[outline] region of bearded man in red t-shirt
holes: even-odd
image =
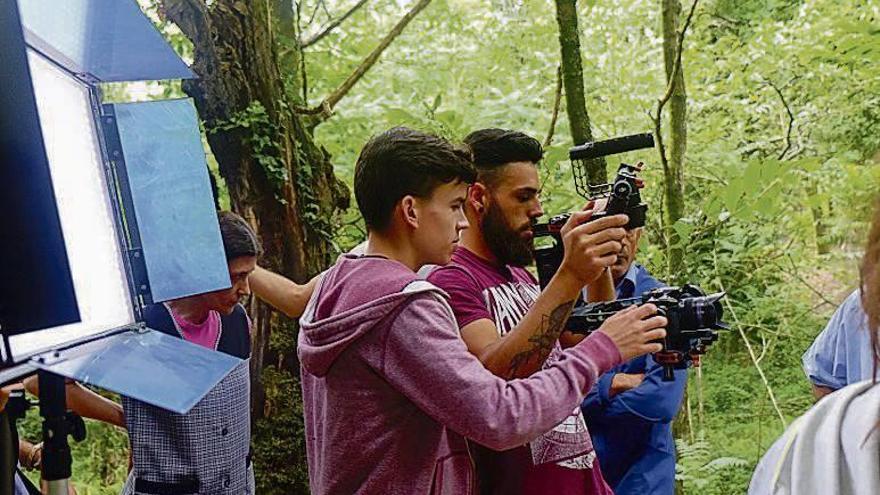
[[[472,151],[478,176],[468,193],[465,212],[471,227],[463,232],[460,245],[454,253],[450,264],[436,268],[427,279],[447,292],[463,339],[471,352],[494,374],[509,379],[526,377],[560,358],[562,344],[575,337],[563,333],[564,324],[580,287],[569,287],[568,267],[565,261],[542,293],[534,276],[524,268],[532,262],[533,224],[543,213],[539,197],[541,187],[536,168],[544,153],[538,141],[520,132],[498,129],[484,129],[470,134],[464,140]],[[529,444],[501,453],[476,445],[475,454],[482,494],[603,494],[612,493],[602,476],[581,411],[577,408],[564,422]],[[592,232],[588,239],[589,264],[595,273],[595,283],[599,284],[606,268],[614,263],[625,233],[626,215],[616,215],[589,223]],[[561,300],[570,301],[547,313],[535,307],[538,299],[559,291],[567,291],[576,295]]]

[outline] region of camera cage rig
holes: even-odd
[[[644,133],[588,143],[569,149],[569,156],[572,162],[572,172],[577,192],[587,200],[608,199],[605,210],[594,213],[590,221],[610,215],[625,213],[631,218],[626,228],[630,229],[643,226],[646,218],[647,205],[642,202],[639,190],[638,175],[641,171],[641,164],[633,165],[622,163],[614,180],[610,183],[591,185],[587,182],[587,161],[593,159],[610,155],[654,147],[653,135]],[[550,246],[533,249],[538,272],[540,287],[545,287],[561,263],[564,254],[560,231],[570,216],[569,212],[552,217],[548,222],[536,224],[533,228],[533,239],[551,236],[553,240]]]
[[[699,288],[688,284],[681,287],[663,287],[652,289],[638,296],[610,301],[580,304],[572,312],[566,324],[566,329],[572,333],[588,335],[599,328],[601,324],[616,313],[632,305],[653,304],[658,307],[658,314],[667,318],[667,336],[659,342],[663,344],[663,350],[653,354],[655,361],[663,367],[663,381],[674,381],[674,369],[681,369],[686,367],[689,360],[698,366],[700,362],[700,356],[706,352],[708,346],[715,342],[718,338],[717,330],[725,330],[729,327],[722,321],[723,309],[720,300],[726,293],[721,292],[708,295]]]
[[[588,200],[595,198],[597,193],[601,193],[603,189],[608,188],[613,183],[590,185],[587,162],[591,160],[621,153],[651,148],[655,145],[653,135],[649,133],[641,133],[600,141],[590,142],[570,148],[569,157],[572,163],[572,173],[576,191],[584,198]]]

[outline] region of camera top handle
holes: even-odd
[[[642,133],[598,141],[590,142],[570,148],[569,157],[572,162],[572,171],[576,192],[587,200],[592,199],[591,188],[586,161],[611,155],[654,147],[654,136],[650,133]]]

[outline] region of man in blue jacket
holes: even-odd
[[[674,495],[675,448],[671,424],[681,405],[686,386],[687,370],[676,370],[674,382],[662,382],[662,367],[655,362],[650,354],[621,364],[603,375],[583,402],[582,407],[605,478],[617,495],[639,494]],[[650,275],[644,267],[634,262],[642,229],[638,228],[627,232],[616,264],[610,267],[618,299],[633,297],[649,290],[666,285]]]

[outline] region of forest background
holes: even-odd
[[[396,125],[405,125],[460,139],[474,128],[501,127],[522,130],[545,142],[547,154],[540,167],[545,211],[554,214],[580,207],[583,201],[575,192],[567,152],[577,131],[568,117],[575,87],[560,78],[560,26],[578,26],[587,130],[597,139],[654,130],[658,101],[668,92],[670,31],[664,56],[663,8],[675,7],[679,33],[693,3],[663,0],[335,0],[267,1],[139,0],[143,8],[204,82],[105,86],[105,101],[194,96],[204,125],[206,153],[220,185],[222,206],[237,210],[253,222],[268,246],[266,265],[302,282],[364,238],[364,229],[348,193],[358,151],[371,135]],[[673,127],[662,114],[669,158],[649,149],[608,159],[609,175],[620,161],[644,161],[649,218],[638,259],[655,274],[670,281],[693,281],[709,291],[726,290],[725,311],[732,328],[710,350],[701,369],[691,371],[687,399],[675,426],[679,458],[678,493],[743,494],[757,461],[785,426],[813,403],[800,357],[836,307],[858,284],[858,262],[880,179],[880,4],[872,0],[698,0],[683,42],[681,71],[686,93],[675,88],[687,111]],[[258,493],[308,493],[295,351],[295,324],[253,301],[249,310],[256,315],[254,427]],[[129,466],[125,432],[90,422],[88,440],[74,446],[74,480],[79,494],[118,494]],[[670,217],[668,186],[679,183],[681,212]],[[26,437],[38,437],[39,419],[34,414],[25,422]],[[682,153],[678,175],[664,165],[678,148]],[[681,143],[681,121],[686,127],[686,148]]]

